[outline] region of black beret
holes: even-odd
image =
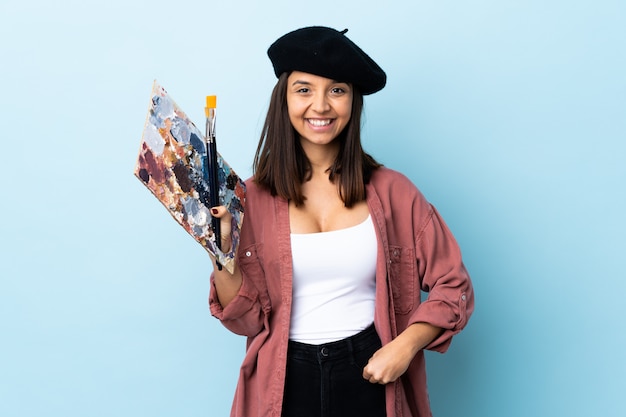
[[[286,34],[274,42],[269,48],[267,53],[273,65],[275,74],[278,78],[283,72],[300,71],[305,72],[342,82],[354,84],[364,96],[382,90],[386,83],[386,74],[368,55],[349,39],[345,35],[347,29],[341,32],[328,27],[314,26],[299,29]]]

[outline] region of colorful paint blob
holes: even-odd
[[[207,179],[206,161],[207,153],[204,136],[174,101],[164,88],[155,81],[153,86],[148,114],[143,133],[138,157],[134,172],[137,177],[165,207],[177,222],[230,272],[234,270],[234,256],[239,245],[240,231],[244,216],[245,194],[245,185],[241,179],[218,153],[218,167],[219,199],[232,215],[231,251],[225,254],[216,247],[214,234],[211,225],[210,202],[210,189]]]

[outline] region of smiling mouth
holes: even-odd
[[[332,123],[333,119],[307,119],[307,122],[312,125],[316,127],[322,127],[330,125]]]

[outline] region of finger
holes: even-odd
[[[221,228],[220,232],[221,238],[220,250],[224,253],[230,252],[231,248],[231,229],[232,215],[225,206],[215,206],[210,209],[212,217],[219,219]]]
[[[373,373],[371,371],[370,365],[368,360],[368,362],[363,369],[362,375],[364,379],[368,380],[373,377]]]
[[[364,367],[363,373],[362,375],[364,379],[373,384],[378,383],[378,381],[374,376],[374,375],[369,372],[366,367],[365,369]]]
[[[224,216],[229,213],[225,206],[216,206],[211,208],[211,212],[212,216],[217,217],[215,218],[220,218]]]
[[[372,377],[367,380],[371,383],[373,384],[377,384],[384,385],[387,383],[383,380],[380,380],[376,378]]]

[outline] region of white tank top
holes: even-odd
[[[377,241],[372,219],[369,215],[367,220],[358,225],[344,229],[327,232],[304,234],[291,234],[291,239],[293,262],[293,299],[290,332],[290,339],[307,344],[322,344],[342,339],[353,335],[368,327],[374,320],[375,294],[375,275],[377,255]]]

